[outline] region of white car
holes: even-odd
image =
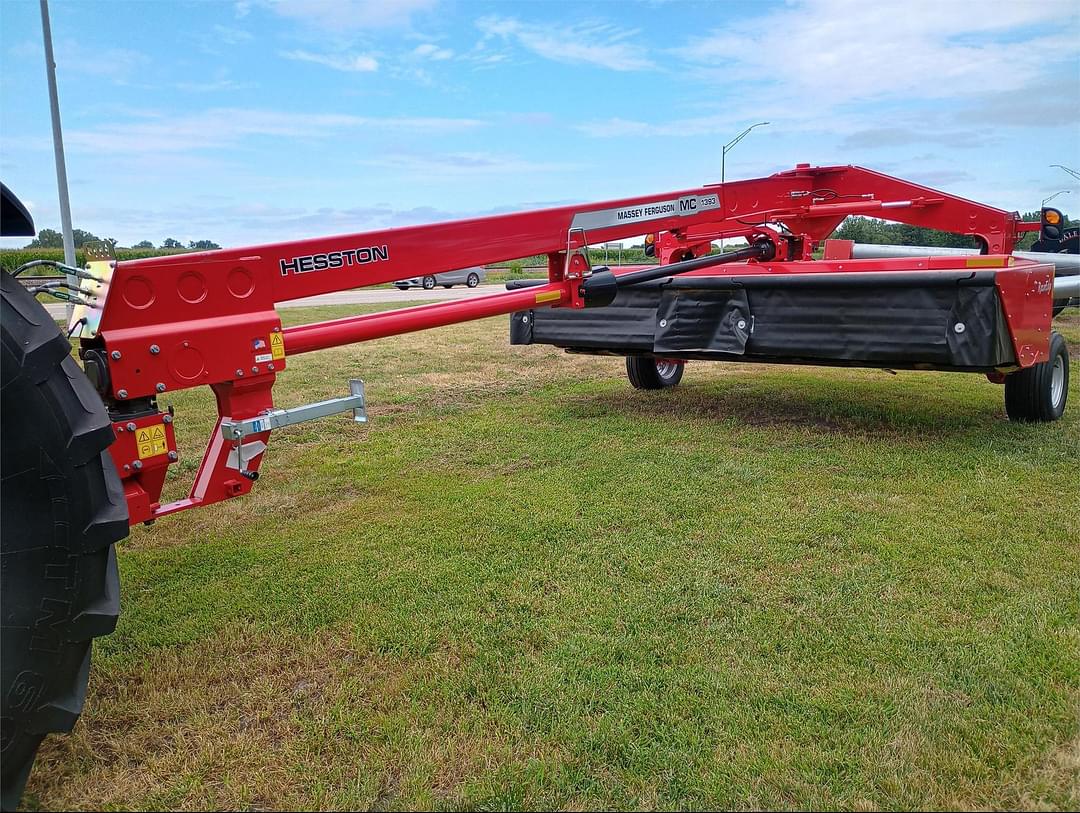
[[[426,290],[431,290],[439,284],[448,289],[458,284],[464,284],[471,288],[477,287],[486,277],[486,270],[482,267],[471,267],[463,269],[430,275],[399,280],[393,283],[399,290],[406,290],[413,287],[421,287]]]

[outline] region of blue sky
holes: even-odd
[[[1010,209],[1032,210],[1053,191],[1072,190],[1054,201],[1067,210],[1080,209],[1080,187],[1051,162],[1080,168],[1080,3],[1076,0],[903,0],[899,2],[800,0],[774,4],[727,2],[466,2],[462,0],[241,0],[237,2],[51,2],[74,225],[127,243],[171,237],[241,245],[562,203],[661,192],[719,180],[721,145],[750,123],[769,120],[728,155],[727,178],[756,177],[802,162],[860,164]],[[38,2],[0,0],[0,175],[32,208],[38,227],[59,227]]]

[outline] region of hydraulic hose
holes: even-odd
[[[614,299],[618,289],[705,268],[754,259],[767,261],[775,257],[776,245],[764,237],[744,248],[727,253],[706,255],[701,257],[618,275],[613,274],[607,267],[597,267],[583,283],[581,293],[587,307],[600,307],[610,304]]]

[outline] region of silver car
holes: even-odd
[[[475,287],[485,280],[486,272],[484,268],[478,266],[430,275],[399,280],[393,283],[399,290],[406,290],[413,287],[421,287],[426,290],[430,290],[440,285],[448,289],[455,285],[464,284],[471,288]]]

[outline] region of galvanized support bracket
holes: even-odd
[[[256,417],[240,420],[223,420],[221,424],[222,435],[226,440],[242,443],[244,437],[352,410],[354,422],[367,423],[365,400],[364,381],[352,378],[349,383],[351,395],[322,401],[286,409],[277,409]]]

